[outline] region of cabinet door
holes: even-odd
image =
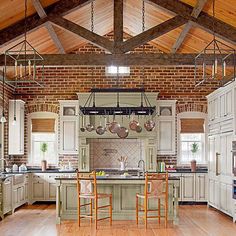
[[[20,186],[22,187],[17,188],[17,195],[18,203],[23,202],[25,198],[24,193],[24,186]]]
[[[228,184],[227,183],[226,192],[226,209],[227,213],[231,216],[233,215],[233,206],[232,191],[232,185]]]
[[[61,153],[67,154],[71,154],[75,153],[76,154],[78,152],[77,147],[78,143],[77,145],[78,126],[77,125],[78,121],[74,119],[75,120],[62,120],[61,123],[61,138],[60,143],[61,149]]]
[[[208,197],[209,204],[214,205],[215,205],[214,196],[214,191],[215,193],[214,189],[215,185],[214,187],[215,183],[215,181],[213,179],[209,179],[209,195],[208,193],[209,199]]]
[[[225,100],[225,94],[221,94],[219,97],[220,103],[220,117],[224,117],[226,113]]]
[[[207,175],[205,174],[196,174],[196,201],[200,202],[203,201],[203,202],[207,201],[207,188],[208,190],[207,181]]]
[[[3,210],[4,214],[12,210],[12,183],[10,179],[6,179],[4,182],[3,187],[3,204],[4,202]]]
[[[158,154],[175,154],[175,120],[173,119],[167,120],[169,119],[164,119],[166,120],[159,120],[158,125]]]
[[[32,186],[32,196],[33,200],[44,200],[45,193],[44,186],[44,182],[42,181],[33,181]]]
[[[183,182],[181,183],[182,189],[182,195],[181,200],[184,201],[195,201],[195,175],[193,174],[183,174],[182,177],[181,181]]]
[[[89,171],[90,167],[90,155],[89,144],[87,145],[81,145],[79,148],[79,171]]]
[[[227,202],[226,204],[227,200],[227,194],[226,189],[227,191],[227,185],[224,183],[220,183],[220,209],[224,211],[227,211]]]
[[[228,116],[232,116],[233,112],[232,101],[233,98],[232,93],[233,95],[232,90],[230,90],[226,92],[225,99],[225,116],[230,117]]]
[[[220,185],[219,181],[216,181],[215,179],[214,184],[214,206],[217,208],[221,207],[220,206]]]
[[[8,154],[11,155],[23,155],[24,153],[24,102],[20,100],[10,100],[9,103],[9,116],[8,127],[9,125],[8,133],[9,131],[8,138]],[[13,123],[14,117],[14,113],[16,117],[16,121],[14,125]]]
[[[17,207],[18,203],[18,199],[17,188],[15,189],[13,189],[13,206],[16,207]]]
[[[146,166],[146,171],[156,171],[156,162],[157,164],[156,157],[156,148],[157,147],[153,146],[148,145],[146,149],[146,162],[145,160]]]
[[[29,184],[27,183],[25,183],[24,190],[24,196],[26,201],[28,201],[29,197]]]

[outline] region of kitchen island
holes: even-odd
[[[132,176],[111,176],[107,177],[97,177],[98,193],[112,193],[113,197],[113,220],[135,220],[135,199],[136,193],[144,193],[144,186],[145,182],[144,177]],[[56,179],[57,192],[56,201],[56,222],[59,224],[63,220],[77,220],[77,185],[75,177],[60,177]],[[173,220],[174,224],[178,224],[178,199],[180,183],[180,179],[176,177],[169,177],[169,196],[168,203],[169,207],[168,212],[168,219]],[[157,202],[152,199],[149,202],[149,209],[157,209]],[[105,204],[101,201],[106,201],[101,199],[99,204]],[[82,209],[85,211],[87,209]]]

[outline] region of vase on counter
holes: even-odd
[[[47,167],[47,161],[46,160],[42,160],[41,163],[41,167],[42,171],[46,171]]]
[[[192,160],[191,163],[191,170],[192,172],[196,172],[196,160]]]
[[[125,163],[126,162],[122,161],[120,163],[120,170],[125,170]]]

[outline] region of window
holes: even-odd
[[[130,74],[130,67],[120,66],[108,66],[110,67],[106,67],[106,75],[109,76],[113,76],[117,75],[117,73],[121,76],[129,76]]]
[[[195,133],[187,134],[189,133],[182,133],[180,134],[180,138],[181,148],[180,146],[181,154],[181,162],[184,163],[190,163],[192,159],[194,159],[198,162],[196,163],[202,163],[202,157],[204,157],[204,150],[205,138],[205,134]],[[193,154],[192,151],[191,151],[194,144],[197,146],[196,153]]]
[[[34,165],[41,165],[41,160],[45,159],[49,165],[57,165],[57,114],[52,113],[48,112],[36,112],[31,114],[30,114],[28,122],[29,126],[29,135],[30,139],[29,152],[29,164]],[[46,143],[46,150],[44,153],[42,150],[42,145]]]
[[[206,136],[205,129],[206,115],[205,113],[195,112],[184,112],[179,114],[178,113],[177,119],[178,117],[178,161],[177,159],[178,164],[190,164],[191,160],[195,159],[197,162],[197,164],[206,164],[206,151],[205,147],[206,143]]]

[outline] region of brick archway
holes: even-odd
[[[54,104],[41,103],[41,104],[28,105],[25,107],[26,111],[27,114],[35,112],[46,112],[59,113],[59,109],[58,105]]]
[[[198,112],[207,113],[207,104],[191,103],[187,103],[185,104],[178,104],[176,107],[176,111],[177,115],[178,113],[187,112]]]

